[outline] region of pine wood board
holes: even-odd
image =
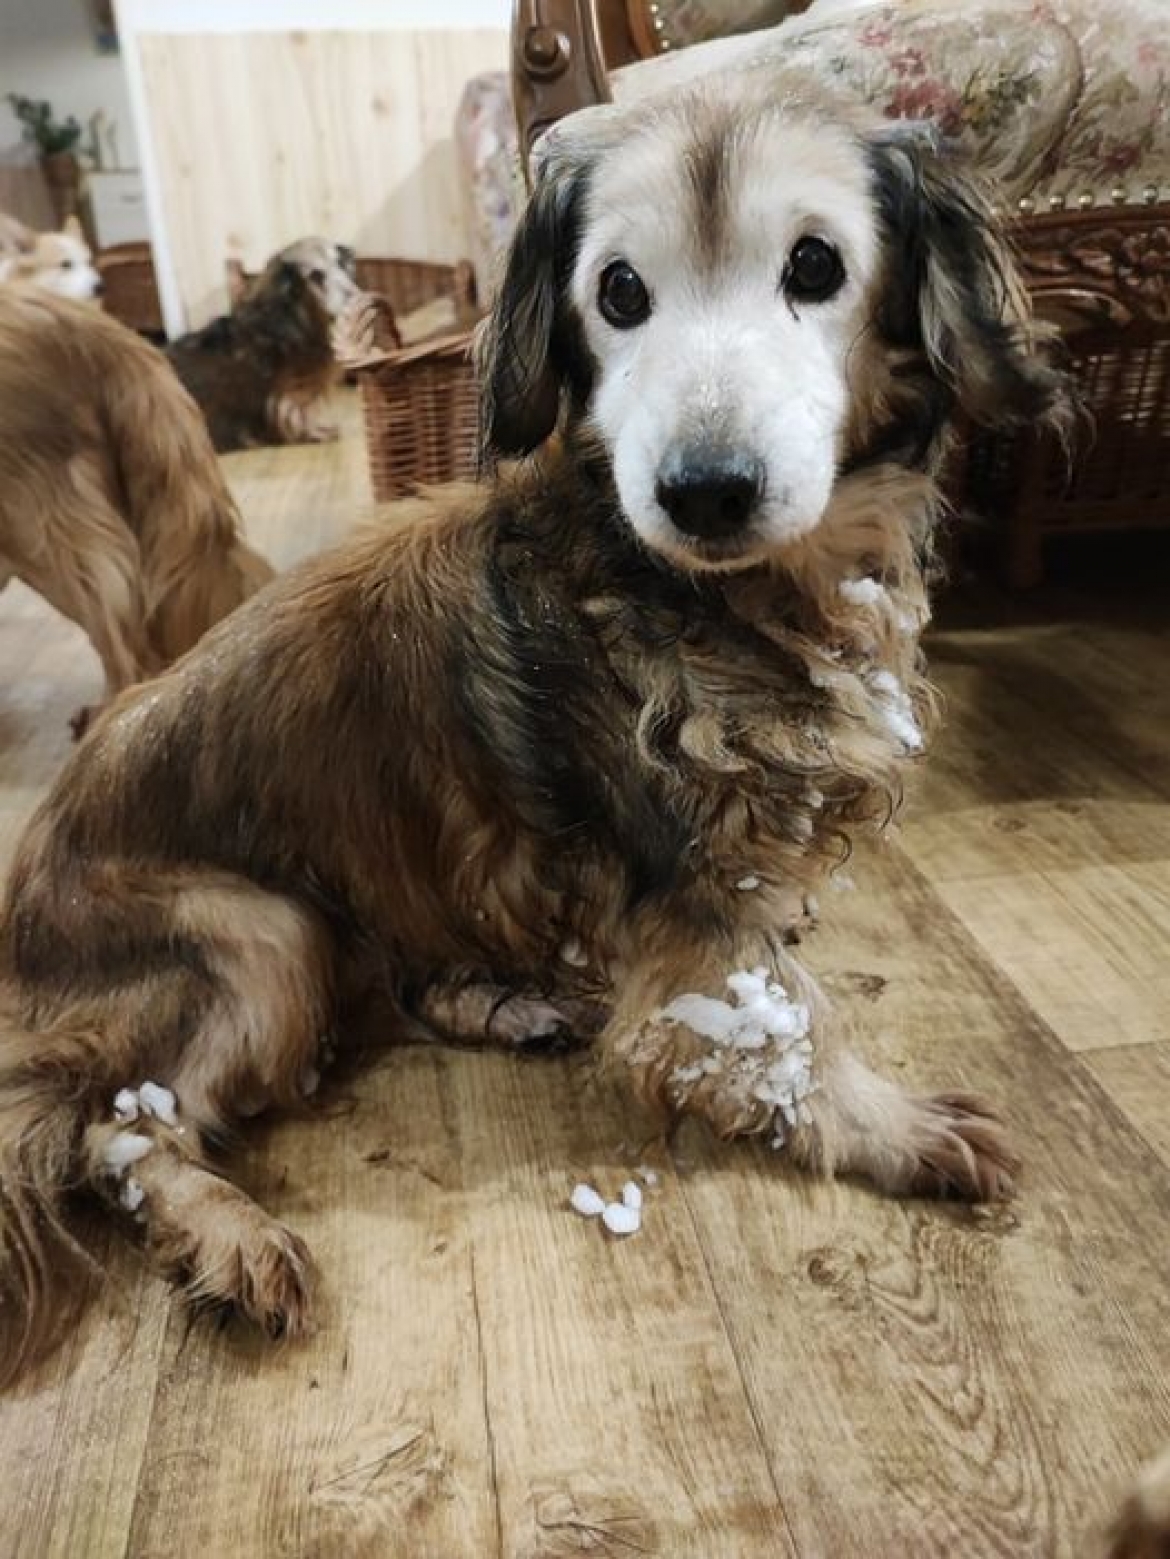
[[[1081,1059],[1131,1124],[1166,1164],[1170,1166],[1170,1043],[1158,1043],[1085,1053]]]
[[[809,947],[812,962],[852,999],[871,1056],[916,1088],[974,1087],[1002,1103],[1026,1162],[1019,1201],[993,1213],[884,1200],[861,1188],[785,1183],[781,1168],[764,1148],[732,1169],[725,1150],[696,1137],[684,1185],[800,1551],[805,1554],[1085,1555],[1134,1463],[1170,1436],[1170,1372],[1166,1368],[1165,1230],[1170,1211],[1170,1176],[1116,1107],[986,958],[898,850],[884,850],[857,864],[858,891],[836,903]],[[734,1219],[727,1216],[727,1176],[734,1175]]]

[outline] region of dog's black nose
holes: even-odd
[[[660,472],[655,489],[656,499],[680,531],[697,538],[716,540],[734,535],[746,525],[758,503],[763,489],[764,473],[762,462],[744,456],[704,454],[667,462]]]

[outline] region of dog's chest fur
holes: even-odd
[[[457,674],[462,719],[523,823],[526,851],[539,839],[545,877],[563,884],[558,910],[588,934],[648,897],[690,895],[705,903],[761,888],[760,912],[798,914],[800,899],[847,850],[851,830],[886,822],[899,801],[901,773],[930,702],[915,669],[917,629],[922,618],[922,575],[906,525],[892,535],[870,515],[866,551],[848,564],[876,569],[884,578],[860,585],[833,555],[798,558],[796,569],[729,578],[685,576],[652,561],[629,541],[601,483],[577,470],[575,492],[566,493],[555,470],[539,503],[518,503],[501,516],[486,572],[484,614],[462,645]],[[590,883],[605,883],[606,910],[588,904]]]

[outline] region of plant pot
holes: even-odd
[[[42,155],[41,164],[53,206],[58,227],[62,227],[69,216],[79,217],[80,205],[80,168],[77,157],[71,151]]]

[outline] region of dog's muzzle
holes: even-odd
[[[691,449],[667,456],[660,468],[655,487],[655,499],[679,531],[700,540],[719,541],[735,537],[746,528],[758,508],[764,489],[764,469],[762,461],[741,454],[703,449]]]

